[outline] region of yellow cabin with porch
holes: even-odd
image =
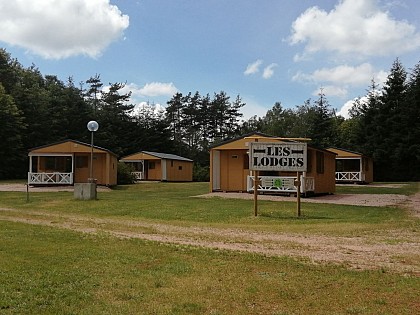
[[[28,154],[29,160],[28,185],[72,185],[75,183],[87,183],[90,176],[90,171],[92,166],[92,174],[98,185],[112,186],[117,184],[117,156],[109,150],[93,145],[93,160],[91,157],[92,152],[92,148],[90,144],[85,143],[74,140],[63,141],[31,149]],[[91,166],[91,159],[93,162]]]
[[[328,148],[328,150],[336,154],[336,166],[335,179],[337,183],[357,183],[361,184],[366,183],[371,183],[373,180],[373,159],[360,153],[344,149],[336,148]]]
[[[193,181],[193,161],[187,158],[172,154],[161,153],[148,151],[142,151],[121,158],[120,161],[131,165],[133,169],[133,174],[138,181],[144,180],[161,181],[182,182]]]
[[[274,137],[260,133],[252,133],[244,136],[223,142],[211,148],[210,153],[210,191],[241,192],[249,192],[254,190],[254,175],[253,171],[249,169],[249,143],[253,141],[273,143],[271,142],[296,142],[296,140],[290,139],[285,139]],[[335,153],[328,151],[307,146],[307,172],[301,172],[300,178],[301,184],[300,191],[305,194],[331,194],[335,192]],[[297,177],[297,172],[259,171],[258,176],[259,181],[258,188],[259,192],[274,193],[296,193],[298,188],[293,185]]]

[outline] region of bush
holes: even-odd
[[[123,162],[119,162],[117,168],[117,184],[120,185],[126,185],[135,183],[135,176],[131,174],[134,171],[132,167]]]
[[[198,164],[194,164],[193,171],[193,181],[198,182],[208,182],[210,179],[209,170],[209,166],[202,166]]]

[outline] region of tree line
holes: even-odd
[[[420,63],[416,64],[409,73],[397,57],[391,67],[388,76],[381,89],[373,79],[365,97],[356,98],[349,112],[350,118],[346,119],[336,115],[322,91],[318,94],[318,99],[312,102],[309,98],[302,104],[293,109],[282,107],[281,103],[277,103],[261,118],[255,116],[242,125],[243,131],[259,130],[266,133],[286,137],[308,137],[314,140],[310,143],[321,148],[335,147],[342,148],[364,154],[373,158],[374,162],[374,181],[420,181]]]
[[[0,149],[0,179],[26,178],[28,149],[67,139],[89,142],[89,133],[85,127],[89,120],[97,120],[101,130],[95,134],[95,145],[101,146],[121,156],[144,150],[176,154],[193,159],[195,163],[194,176],[195,180],[207,180],[209,176],[209,149],[221,141],[256,131],[275,136],[288,137],[307,137],[312,139],[311,145],[323,148],[335,146],[360,152],[375,158],[375,180],[420,180],[420,174],[420,87],[420,68],[418,64],[409,75],[398,59],[392,65],[389,76],[381,90],[373,81],[367,93],[367,100],[360,98],[355,101],[348,120],[337,115],[322,90],[316,100],[309,99],[294,108],[285,108],[279,101],[262,117],[255,116],[247,120],[242,119],[241,109],[245,104],[239,95],[232,99],[223,90],[217,93],[202,95],[198,92],[185,94],[177,93],[168,100],[164,111],[153,104],[138,107],[131,103],[131,93],[122,93],[125,83],[109,83],[106,89],[98,73],[77,85],[70,76],[65,83],[53,75],[42,75],[35,65],[25,68],[4,49],[0,49],[0,135],[2,142]]]

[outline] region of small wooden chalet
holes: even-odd
[[[344,149],[336,148],[330,148],[327,150],[336,154],[336,164],[335,179],[337,183],[371,183],[373,180],[373,159],[364,155],[360,153]]]
[[[254,174],[249,168],[249,144],[251,141],[266,142],[285,142],[293,140],[282,139],[259,133],[251,133],[244,136],[223,142],[211,148],[210,153],[210,191],[241,192],[250,192],[254,190]],[[300,191],[305,194],[330,194],[335,192],[335,153],[328,151],[307,146],[307,171],[301,173],[301,184]],[[297,177],[297,172],[260,171],[258,175],[259,182],[258,191],[270,193],[297,193],[297,187],[293,185]]]
[[[193,177],[193,160],[173,154],[160,153],[147,151],[142,151],[121,158],[120,161],[128,164],[132,166],[134,170],[133,174],[138,181],[145,180],[168,181],[192,181]]]
[[[63,185],[72,185],[75,183],[87,183],[90,176],[90,165],[92,149],[91,145],[89,144],[73,140],[67,140],[35,148],[29,150],[29,161],[28,184],[33,185],[52,185],[56,184]],[[93,145],[93,177],[96,181],[98,185],[104,185],[111,186],[117,184],[117,156],[109,150]]]

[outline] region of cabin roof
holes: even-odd
[[[164,159],[175,160],[188,161],[192,162],[193,160],[180,156],[173,154],[162,153],[147,151],[142,151],[142,152],[159,158]]]
[[[218,143],[210,147],[210,149],[215,149],[219,147],[225,146],[232,143],[249,138],[262,139],[266,140],[273,139],[273,141],[284,142],[290,142],[294,143],[299,142],[301,142],[297,140],[300,138],[283,138],[266,134],[265,133],[257,132],[251,132],[241,136]],[[308,144],[308,148],[312,148],[312,149],[325,152],[331,154],[336,154],[334,152],[319,148]],[[307,141],[310,139],[304,138],[302,138],[302,141]]]
[[[69,142],[84,146],[90,148],[91,146],[90,144],[75,140],[71,139],[68,139],[64,140],[48,144],[32,148],[28,150],[29,152],[30,153],[34,151],[51,147]],[[97,150],[104,151],[108,153],[117,157],[117,155],[111,151],[102,147],[97,146],[93,145],[93,148]]]
[[[160,159],[175,160],[191,162],[193,162],[193,160],[180,156],[173,154],[164,153],[148,151],[141,151],[124,157],[120,160],[126,160],[126,161],[130,160],[130,157],[133,157],[140,154],[146,154]]]
[[[362,153],[361,153],[354,151],[346,149],[333,147],[331,147],[326,150],[336,153],[338,157],[343,156],[359,156],[368,157]]]

